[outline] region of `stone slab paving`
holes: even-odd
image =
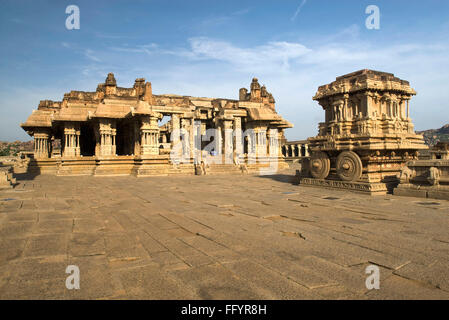
[[[273,176],[181,176],[138,178],[130,177],[58,177],[52,176],[22,177],[15,189],[0,191],[0,299],[339,299],[449,299],[449,201],[391,196],[374,196],[299,186],[294,183],[293,169]],[[365,267],[375,264],[380,267],[380,290],[367,290]],[[65,286],[67,265],[77,265],[80,270],[80,290],[68,290]]]

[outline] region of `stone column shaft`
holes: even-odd
[[[188,129],[189,135],[189,143],[190,157],[193,158],[195,157],[195,151],[196,153],[195,144],[195,137],[196,131],[195,133],[194,119],[192,118],[190,119],[189,120],[189,125]]]
[[[222,152],[224,153],[225,157],[225,163],[233,163],[233,153],[234,149],[233,138],[233,121],[231,120],[223,120],[223,147]]]
[[[243,153],[242,136],[241,117],[235,117],[234,120],[234,126],[235,146],[235,150],[238,156],[239,155]]]
[[[34,154],[36,158],[48,158],[49,156],[49,142],[50,144],[49,138],[49,134],[47,133],[41,132],[38,132],[34,133]]]
[[[116,133],[117,131],[115,125],[115,121],[112,119],[100,119],[98,130],[99,138],[100,136],[99,143],[100,141],[99,150],[99,156],[109,156],[116,155]]]
[[[268,148],[267,152],[270,157],[276,157],[281,155],[280,150],[280,144],[278,138],[278,134],[277,129],[269,129],[267,134],[268,140]]]
[[[141,134],[141,155],[159,155],[159,134],[158,117],[154,116],[150,116],[148,117],[143,117],[141,121],[141,126],[140,130]]]
[[[179,133],[180,135],[180,118],[178,114],[172,114],[172,138],[171,136],[172,143],[172,147],[179,142],[180,138]]]
[[[256,153],[258,157],[265,157],[267,154],[267,147],[266,130],[262,128],[258,128],[254,131],[256,131]]]

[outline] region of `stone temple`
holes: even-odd
[[[409,115],[409,101],[416,93],[410,86],[408,81],[402,80],[389,73],[370,70],[365,69],[338,77],[332,83],[319,87],[314,99],[321,105],[325,112],[325,122],[319,124],[319,132],[317,136],[308,139],[311,154],[309,163],[304,163],[302,184],[307,185],[346,189],[371,193],[385,193],[392,190],[399,182],[398,177],[406,162],[418,158],[419,150],[426,149],[422,135],[415,134],[413,125]]]
[[[30,164],[30,171],[63,175],[122,175],[133,174],[137,176],[174,174],[179,173],[190,174],[212,172],[253,172],[275,164],[277,168],[285,167],[279,142],[284,136],[284,130],[293,126],[276,113],[273,95],[254,78],[249,89],[240,88],[238,100],[214,98],[204,98],[166,94],[153,95],[151,83],[142,78],[136,79],[132,88],[118,87],[114,75],[109,73],[104,83],[99,84],[95,92],[74,91],[64,94],[62,101],[41,101],[38,107],[21,126],[35,141],[34,159]],[[163,117],[169,117],[169,122],[161,123]]]

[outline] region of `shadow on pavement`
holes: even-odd
[[[295,185],[299,185],[299,177],[293,174],[274,174],[272,175],[263,175],[257,176],[260,178],[271,179],[275,181],[292,184]]]

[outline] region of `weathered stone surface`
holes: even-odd
[[[0,190],[3,189],[8,189],[13,188],[13,187],[16,183],[16,179],[14,178],[13,173],[12,167],[8,166],[4,166],[0,164]]]
[[[393,194],[396,195],[401,196],[420,197],[426,198],[427,196],[427,192],[428,191],[415,188],[409,188],[405,186],[401,185],[399,186],[393,190]]]
[[[449,253],[448,221],[449,201],[399,197],[390,195],[371,197],[361,194],[321,188],[308,188],[292,183],[296,167],[276,175],[266,176],[245,175],[243,180],[224,175],[155,177],[144,179],[132,177],[59,177],[43,175],[19,181],[19,189],[0,191],[0,298],[33,299],[280,299],[449,299],[449,267],[447,261]],[[65,286],[67,265],[76,265],[80,268],[81,290],[68,290]],[[365,267],[374,264],[380,267],[380,290],[367,290]],[[34,203],[39,210],[21,206],[22,202]]]

